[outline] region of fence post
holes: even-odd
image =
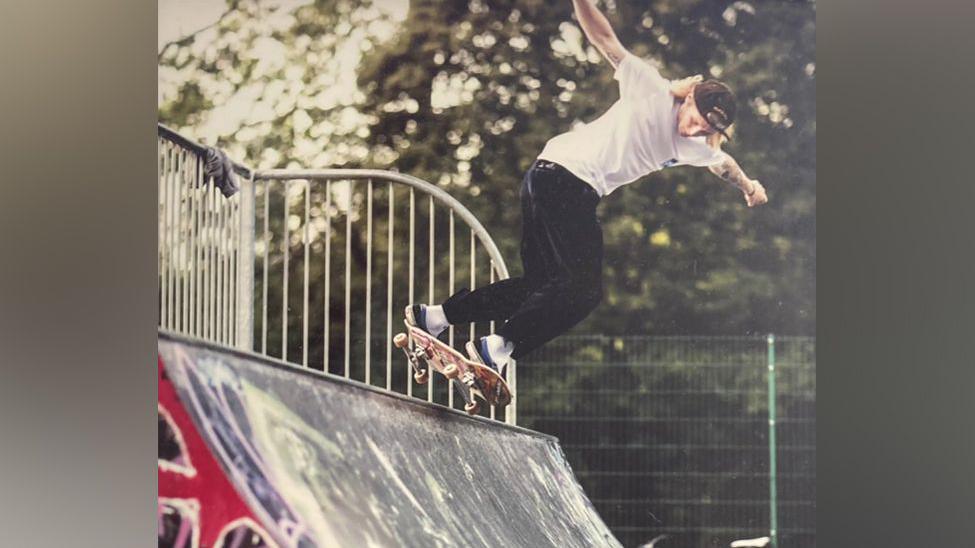
[[[242,186],[240,193],[239,221],[240,225],[238,248],[238,278],[237,282],[238,302],[236,323],[238,348],[248,351],[254,351],[253,339],[254,311],[253,301],[255,248],[254,244],[255,216],[255,187],[253,171]]]
[[[770,501],[770,535],[772,548],[777,548],[777,471],[776,448],[776,391],[775,368],[775,341],[774,334],[769,334],[767,338],[768,396],[769,453]]]

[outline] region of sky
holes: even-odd
[[[252,121],[256,117],[260,118],[262,97],[275,99],[267,95],[265,87],[253,86],[245,87],[231,97],[222,97],[219,87],[212,82],[198,82],[211,97],[221,97],[218,103],[193,130],[193,138],[206,143],[215,142],[218,137],[236,131],[245,119]],[[214,24],[227,9],[227,0],[158,0],[158,30],[157,51],[161,51],[163,46]],[[160,104],[173,98],[173,94],[178,92],[177,85],[184,77],[170,67],[160,67],[158,99]],[[286,62],[284,48],[266,41],[250,52],[257,56],[268,66],[275,66]],[[343,73],[353,73],[362,55],[356,44],[351,43],[339,50],[336,57],[341,63]],[[276,21],[299,6],[310,4],[315,0],[253,0],[264,8],[282,7],[274,17]],[[394,21],[402,21],[408,9],[408,0],[374,0],[374,5],[391,15]],[[335,83],[330,89],[331,95],[349,95],[355,92],[355,79],[347,79]],[[218,36],[213,30],[197,34],[194,50],[198,53]],[[269,19],[271,26],[278,24]]]
[[[157,52],[165,44],[192,33],[216,21],[226,8],[226,0],[158,0],[158,29]]]
[[[157,51],[161,50],[162,46],[167,43],[192,33],[215,22],[227,8],[227,0],[158,0],[158,30]],[[402,19],[408,5],[408,0],[380,0],[374,3],[380,7],[385,9],[398,19]],[[312,3],[313,0],[266,0],[262,3],[269,6],[286,5],[294,7]]]

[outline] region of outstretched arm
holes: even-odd
[[[766,203],[768,200],[764,187],[756,180],[748,178],[734,159],[726,153],[722,153],[724,157],[723,161],[708,168],[712,173],[741,190],[744,195],[748,208]]]
[[[627,52],[618,39],[608,20],[595,6],[592,0],[573,0],[574,11],[582,29],[592,45],[596,47],[615,69]]]

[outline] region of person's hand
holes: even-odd
[[[746,189],[742,190],[748,207],[764,204],[768,202],[766,191],[759,181],[755,180],[750,180]]]
[[[694,86],[703,81],[703,76],[699,75],[695,75],[685,78],[671,81],[670,86],[671,94],[677,97],[682,98],[686,97]]]

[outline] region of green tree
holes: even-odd
[[[571,3],[533,0],[412,1],[401,24],[367,1],[321,0],[288,12],[249,1],[228,2],[228,12],[210,29],[165,47],[160,54],[160,120],[224,147],[235,157],[256,167],[378,167],[402,171],[441,185],[475,212],[495,237],[514,274],[519,273],[519,180],[549,138],[601,113],[618,97],[610,66],[588,45],[573,18]],[[723,78],[738,92],[741,112],[733,142],[725,148],[768,187],[771,203],[756,209],[746,208],[739,194],[700,168],[678,168],[655,173],[606,197],[600,207],[606,241],[605,302],[575,331],[609,333],[815,333],[815,4],[811,2],[751,2],[702,0],[612,1],[601,3],[628,49],[660,64],[664,76],[675,78],[697,73]]]
[[[736,140],[727,148],[751,174],[767,183],[773,202],[762,208],[748,211],[737,192],[723,186],[704,170],[684,168],[657,173],[608,197],[601,206],[606,240],[606,301],[579,330],[615,333],[746,333],[770,331],[804,333],[814,332],[815,181],[814,3],[706,1],[616,2],[608,12],[624,43],[638,55],[657,58],[669,78],[698,73],[725,78],[738,92],[742,106]],[[407,19],[395,38],[371,52],[360,71],[358,79],[367,97],[362,109],[371,114],[369,145],[389,152],[378,165],[394,167],[446,186],[484,221],[512,260],[518,252],[518,192],[521,176],[547,140],[581,120],[590,121],[618,97],[609,65],[587,44],[572,19],[571,3],[477,0],[464,4],[419,0],[411,3]]]

